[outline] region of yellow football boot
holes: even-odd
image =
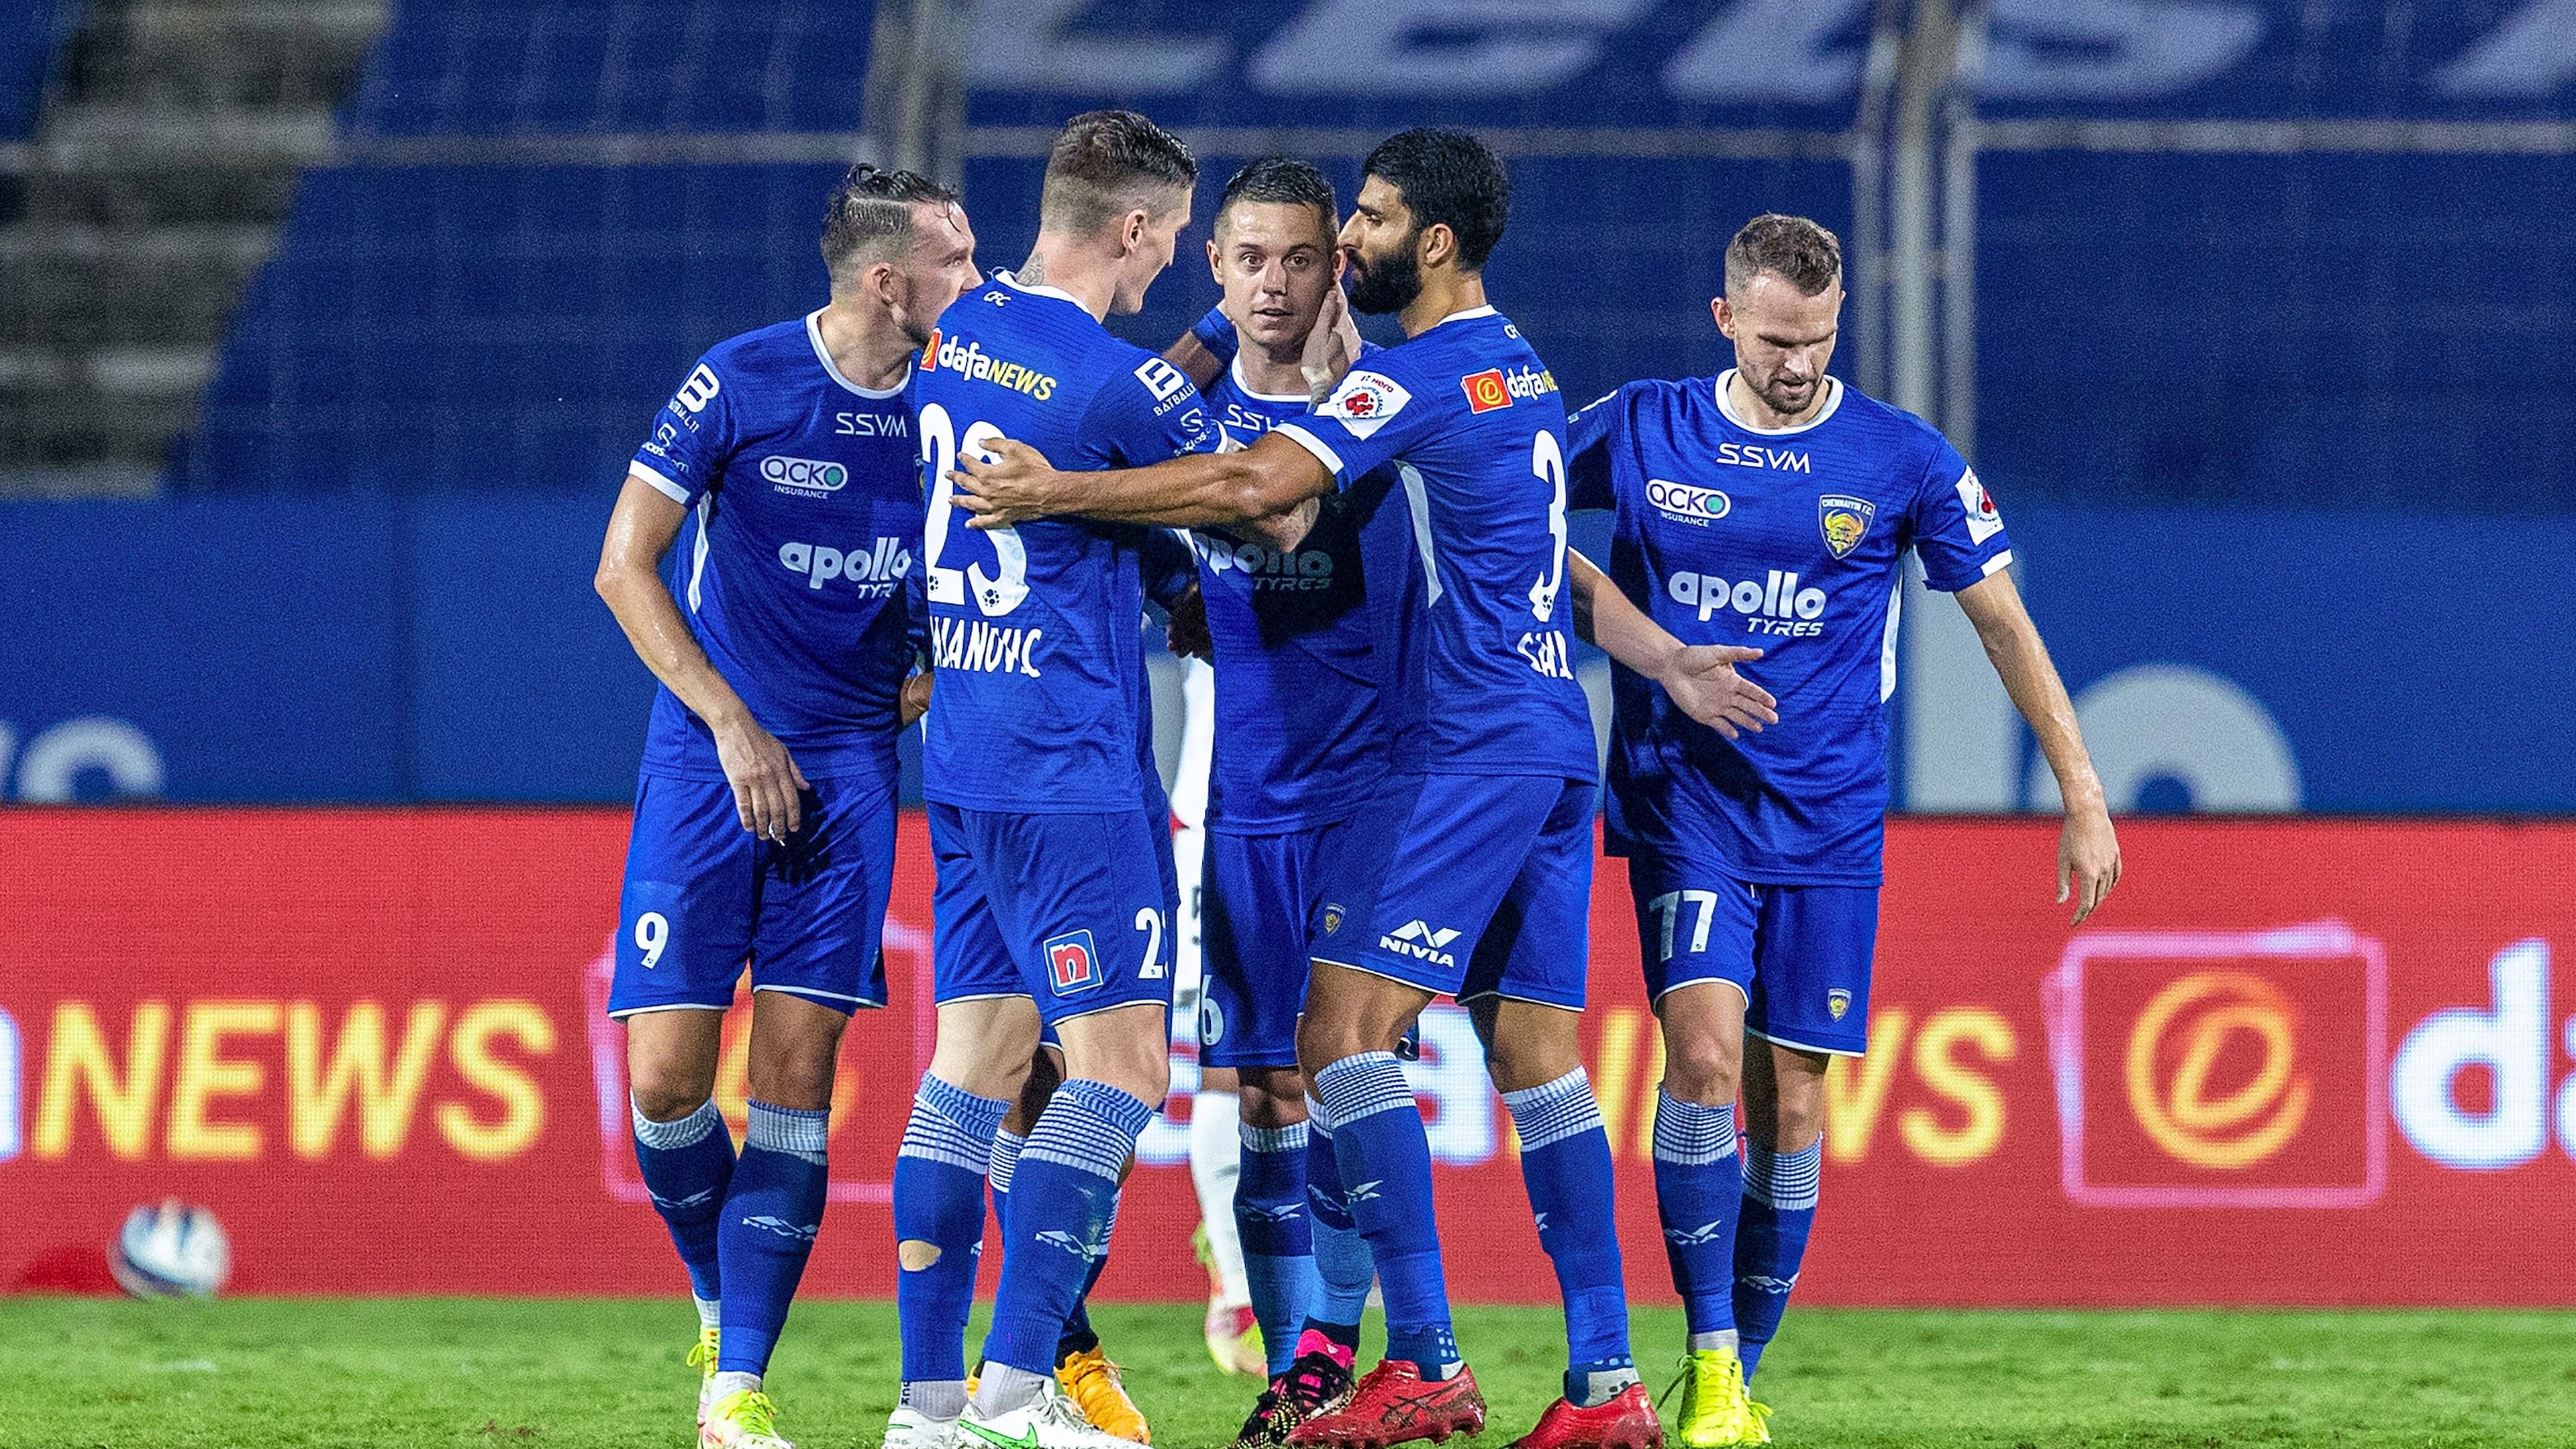
[[[1055,1369],[1059,1383],[1092,1428],[1137,1444],[1151,1444],[1151,1435],[1145,1417],[1125,1392],[1117,1365],[1106,1358],[1104,1351],[1097,1346],[1068,1356]]]
[[[686,1357],[687,1364],[701,1369],[701,1382],[697,1405],[697,1424],[702,1433],[706,1425],[713,1396],[712,1390],[719,1356],[719,1330],[713,1326],[702,1326],[695,1345]]]
[[[775,1432],[775,1404],[765,1393],[740,1389],[718,1399],[709,1409],[707,1421],[699,1433],[702,1449],[795,1449],[791,1443]]]
[[[1724,1449],[1772,1442],[1766,1422],[1772,1410],[1750,1399],[1738,1355],[1723,1349],[1690,1351],[1683,1360],[1682,1393],[1676,1436],[1683,1449]]]

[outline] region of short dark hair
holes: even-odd
[[[1761,271],[1775,273],[1805,296],[1818,296],[1842,276],[1841,246],[1833,232],[1809,218],[1767,212],[1746,223],[1731,240],[1724,255],[1725,288],[1729,294],[1739,294]]]
[[[1246,202],[1312,206],[1319,212],[1327,236],[1337,231],[1340,221],[1334,189],[1324,174],[1310,163],[1294,158],[1274,155],[1258,158],[1244,165],[1226,183],[1216,211],[1220,221],[1237,202]]]
[[[1459,266],[1464,272],[1479,272],[1506,228],[1510,187],[1500,159],[1479,140],[1465,132],[1422,126],[1396,135],[1380,143],[1365,159],[1363,173],[1385,180],[1402,194],[1418,230],[1437,224],[1447,224],[1457,239]]]
[[[1041,228],[1077,235],[1093,234],[1116,217],[1139,206],[1160,207],[1162,200],[1158,193],[1195,184],[1198,166],[1186,144],[1138,112],[1101,109],[1076,116],[1063,127],[1052,146],[1041,196]]]
[[[866,162],[853,164],[828,194],[820,246],[828,268],[836,275],[853,260],[893,260],[913,244],[913,206],[922,203],[954,203],[958,194],[912,171],[883,169]]]

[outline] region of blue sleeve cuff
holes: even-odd
[[[1219,307],[1212,307],[1192,327],[1190,335],[1222,363],[1230,363],[1240,347],[1235,326]]]

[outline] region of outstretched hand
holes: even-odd
[[[1062,511],[1065,477],[1035,448],[1002,437],[981,443],[979,452],[961,450],[956,468],[947,475],[953,491],[953,504],[971,514],[968,526],[983,530],[999,529]]]
[[[1777,700],[1767,691],[1738,672],[1737,665],[1762,658],[1764,650],[1724,645],[1681,646],[1657,680],[1686,715],[1732,740],[1778,722]]]

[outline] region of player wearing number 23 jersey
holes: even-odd
[[[950,502],[954,458],[999,435],[1025,442],[1068,467],[1142,466],[1215,445],[1200,398],[1186,377],[1159,357],[1117,339],[1072,295],[1002,275],[951,305],[922,355],[912,388],[930,503],[924,548],[931,651],[939,676],[925,727],[924,784],[937,866],[937,997],[943,1002],[1006,994],[1031,994],[1048,1022],[1139,1001],[1170,1001],[1168,926],[1172,896],[1169,818],[1153,765],[1140,622],[1151,578],[1187,577],[1188,550],[1169,530],[1066,518],[977,532]]]
[[[1555,381],[1515,325],[1487,306],[1455,313],[1398,346],[1371,352],[1318,411],[1272,429],[1310,450],[1345,487],[1392,463],[1409,503],[1424,582],[1421,778],[1393,861],[1356,950],[1317,957],[1460,997],[1497,993],[1577,1009],[1583,1002],[1596,770],[1588,705],[1573,673],[1565,579],[1564,407]]]

